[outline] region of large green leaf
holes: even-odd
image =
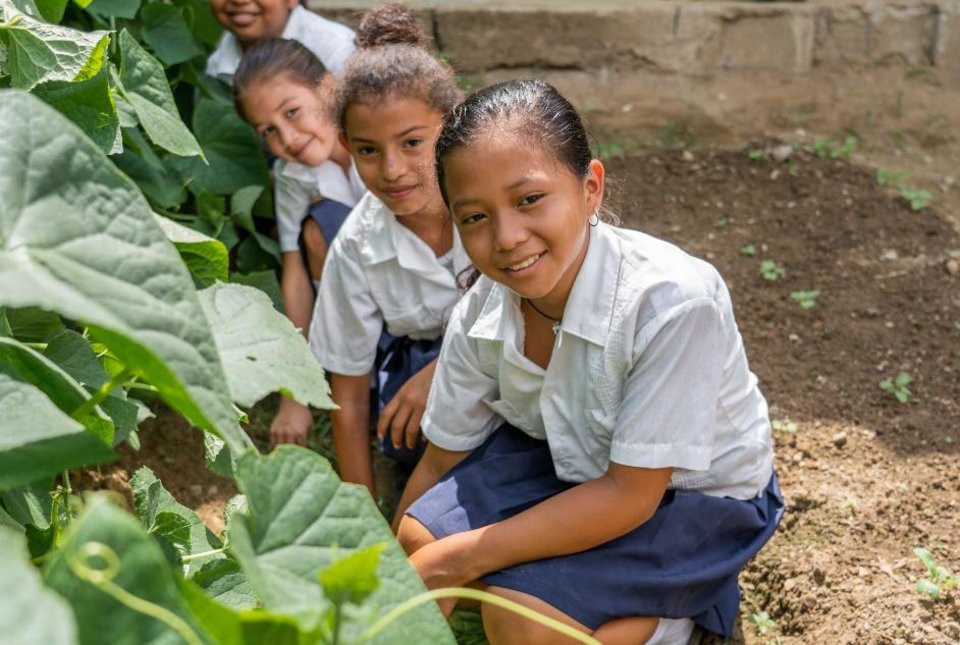
[[[141,4],[141,0],[93,0],[87,7],[88,11],[94,14],[106,17],[112,17],[130,19],[134,19]]]
[[[149,199],[163,209],[175,209],[186,199],[187,192],[184,183],[175,171],[167,167],[136,127],[126,127],[123,131],[124,148],[122,153],[112,157],[112,161],[132,179]]]
[[[286,317],[274,310],[272,303],[266,295],[257,289],[237,284],[224,284],[220,283],[199,292],[200,300],[215,334],[218,350],[227,375],[228,386],[235,401],[244,406],[251,406],[271,392],[277,391],[302,403],[328,409],[335,407],[329,395],[330,391],[321,367],[313,355],[303,336]]]
[[[54,81],[79,82],[93,77],[99,72],[105,60],[109,37],[106,31],[83,32],[75,29],[48,24],[22,13],[8,0],[0,0],[0,44],[6,44],[6,60],[4,64],[11,77],[11,86],[15,88],[30,89],[43,82]]]
[[[377,569],[381,586],[366,599],[364,607],[375,607],[384,612],[425,589],[366,489],[360,486],[341,483],[327,461],[309,450],[284,444],[267,457],[249,453],[239,461],[237,480],[247,499],[250,514],[236,518],[228,530],[233,551],[267,609],[297,616],[305,628],[312,629],[329,606],[316,577],[336,561],[377,543],[388,542]],[[435,604],[430,603],[405,614],[377,637],[376,643],[454,643],[453,636]],[[347,626],[344,641],[356,639],[367,625],[356,619]]]
[[[78,642],[76,622],[69,606],[60,596],[43,586],[39,572],[30,564],[24,536],[0,525],[0,561],[4,562],[0,570],[0,588],[5,589],[4,600],[0,604],[0,623],[3,627],[3,642],[8,643],[44,643],[68,645]]]
[[[127,31],[123,30],[118,37],[122,58],[120,74],[123,95],[133,107],[142,126],[151,140],[159,146],[177,155],[189,157],[203,154],[199,144],[180,118],[162,65],[141,46]]]
[[[188,5],[191,9],[192,20],[191,23],[191,29],[194,36],[198,41],[210,47],[215,47],[218,43],[223,31],[222,27],[213,16],[210,6],[209,0],[186,0],[184,4]]]
[[[137,510],[143,524],[165,547],[169,546],[180,556],[196,555],[221,548],[222,544],[206,527],[201,518],[193,511],[179,503],[163,486],[150,468],[144,466],[137,470],[130,482],[134,493]],[[188,570],[199,567],[203,558],[190,562]]]
[[[104,66],[93,78],[81,82],[49,81],[34,88],[33,93],[65,115],[90,137],[104,152],[111,154],[122,150],[119,120],[116,107],[110,92],[108,67]]]
[[[188,227],[179,224],[168,218],[157,215],[156,219],[160,227],[169,240],[174,244],[194,278],[202,285],[209,285],[217,281],[224,281],[228,280],[229,259],[227,250],[223,243]]]
[[[197,158],[183,158],[173,160],[173,164],[195,194],[202,191],[218,195],[231,195],[243,188],[253,185],[269,185],[265,162],[258,139],[252,128],[239,117],[232,105],[208,99],[201,99],[195,109],[193,117],[193,130],[197,135],[209,165]]]
[[[69,374],[43,355],[11,338],[0,338],[0,374],[5,374],[15,380],[30,384],[42,391],[58,409],[68,416],[72,416],[99,439],[106,446],[112,445],[115,430],[111,419],[97,406],[90,412],[77,415],[77,411],[91,398],[90,394]],[[38,475],[25,481],[37,480],[42,475]],[[21,432],[10,428],[5,428],[7,432]]]
[[[146,5],[140,13],[143,24],[142,38],[153,50],[161,61],[168,66],[189,60],[202,54],[203,50],[197,45],[186,21],[183,9],[173,5],[154,2]]]
[[[35,3],[42,17],[49,23],[58,24],[62,18],[69,0],[36,0]]]
[[[85,430],[84,426],[62,412],[35,386],[15,380],[0,372],[0,490],[27,484],[42,477],[52,476],[64,470],[81,466],[97,464],[115,457],[114,452]]]
[[[100,498],[95,498],[73,525],[61,549],[56,552],[45,572],[45,582],[68,601],[73,608],[79,628],[80,642],[86,644],[137,645],[179,643],[178,634],[169,624],[118,601],[116,592],[109,592],[113,585],[143,601],[151,603],[171,612],[184,627],[206,643],[211,643],[193,618],[179,590],[173,570],[167,562],[157,542],[147,534],[134,517]],[[105,568],[109,570],[103,574],[108,584],[100,584],[77,575]]]
[[[168,404],[197,426],[221,436],[236,455],[253,445],[239,427],[209,325],[197,298],[187,269],[156,223],[154,215],[136,187],[74,125],[38,99],[22,92],[4,91],[0,95],[0,174],[0,243],[0,304],[16,307],[37,306],[86,323],[93,337],[104,344],[122,363],[136,369],[143,380],[154,385]]]

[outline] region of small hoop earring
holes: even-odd
[[[600,220],[599,215],[599,208],[592,213],[588,219],[588,225],[592,227],[596,227],[599,223]]]

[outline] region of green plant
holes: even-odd
[[[769,632],[776,629],[776,623],[769,614],[768,612],[749,613],[746,620],[753,625],[758,636],[759,635],[765,635]]]
[[[760,149],[753,149],[748,152],[748,158],[752,161],[760,161],[766,159],[767,155],[767,151]]]
[[[910,171],[888,171],[881,168],[876,170],[876,180],[878,185],[882,187],[888,185],[899,186],[902,181],[911,175]]]
[[[879,382],[880,389],[891,394],[901,403],[907,403],[913,394],[907,386],[914,380],[908,372],[901,372],[893,379],[885,379]]]
[[[761,262],[759,270],[764,279],[770,281],[776,281],[783,277],[786,273],[786,270],[784,266],[772,260],[765,260]]]
[[[748,257],[752,257],[757,255],[757,247],[753,244],[749,244],[742,246],[739,250],[739,254]]]
[[[777,432],[796,433],[798,429],[798,427],[796,423],[789,419],[774,419],[772,422],[772,429]]]
[[[723,217],[714,220],[714,226],[717,228],[723,228],[727,227],[730,223],[730,219]]]
[[[597,142],[595,145],[595,151],[598,157],[604,160],[623,156],[628,148],[622,140],[614,140],[612,141],[607,141]]]
[[[821,139],[814,141],[811,145],[811,150],[819,157],[823,159],[846,159],[856,152],[858,145],[858,138],[851,135],[844,138],[842,143],[830,138]]]
[[[927,569],[927,577],[918,581],[915,588],[917,592],[928,596],[935,601],[945,598],[952,588],[960,586],[960,575],[955,575],[948,569],[938,564],[930,551],[924,548],[918,547],[914,549],[914,553],[921,561]]]
[[[799,304],[802,309],[809,309],[814,307],[820,294],[820,290],[799,290],[791,293],[790,297]]]
[[[925,208],[929,203],[933,196],[931,192],[922,189],[918,189],[908,186],[901,186],[899,190],[899,194],[908,204],[912,211],[919,211]]]

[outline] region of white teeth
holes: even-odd
[[[520,270],[529,266],[536,262],[540,258],[539,254],[527,259],[519,263],[507,267],[508,270],[515,271]]]

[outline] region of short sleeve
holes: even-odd
[[[469,322],[467,314],[471,299],[468,294],[454,308],[444,336],[443,343],[422,422],[422,431],[430,442],[443,449],[453,451],[467,451],[478,447],[503,422],[489,407],[487,403],[496,399],[499,391],[498,380],[482,371],[478,357],[476,343],[481,342],[468,336]]]
[[[382,313],[374,300],[362,264],[348,253],[349,247],[339,235],[332,244],[325,264],[315,305],[309,333],[310,346],[321,365],[329,372],[350,376],[364,375],[372,369],[375,360],[378,341],[384,324]]]
[[[303,221],[310,204],[310,194],[306,187],[300,182],[290,177],[278,174],[275,187],[275,204],[279,243],[282,252],[298,251],[298,243]]]
[[[611,461],[622,465],[647,468],[671,467],[706,472],[710,467],[721,381],[726,353],[723,343],[723,322],[717,305],[712,298],[703,297],[687,301],[670,309],[641,327],[634,338],[635,362],[627,378],[611,444]]]

